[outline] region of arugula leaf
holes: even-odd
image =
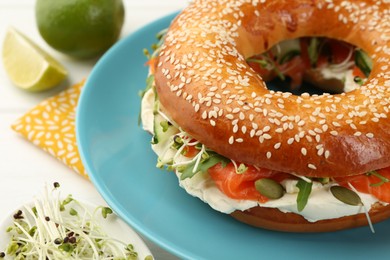
[[[305,207],[308,201],[312,188],[312,182],[306,182],[306,181],[302,179],[301,178],[295,186],[299,188],[299,192],[297,198],[297,207],[298,211],[302,211]]]
[[[206,172],[208,169],[221,162],[223,167],[225,167],[230,160],[218,154],[214,153],[212,153],[209,157],[201,161],[199,164],[196,172],[193,172],[194,167],[196,162],[194,161],[187,165],[185,169],[181,171],[182,175],[181,173],[180,179],[182,180],[193,177],[196,173],[201,172]]]

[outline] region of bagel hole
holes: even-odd
[[[322,37],[303,37],[281,42],[271,48],[267,52],[249,57],[247,60],[248,65],[256,72],[260,75],[267,84],[268,89],[276,91],[290,92],[295,95],[299,95],[306,93],[320,95],[325,93],[334,94],[338,94],[351,91],[360,87],[366,80],[369,76],[372,66],[372,59],[362,50],[353,45],[343,41]]]

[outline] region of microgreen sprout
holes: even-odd
[[[241,163],[238,168],[237,171],[238,174],[241,174],[246,172],[248,168],[245,164]]]
[[[92,212],[85,206],[70,195],[64,199],[60,199],[59,184],[55,184],[53,188],[46,187],[41,197],[35,198],[32,206],[27,205],[22,209],[17,211],[13,216],[13,224],[6,230],[10,239],[8,244],[4,251],[0,251],[0,259],[7,257],[14,259],[138,259],[138,254],[133,246],[110,237],[104,232],[97,217],[107,219],[113,212],[109,207],[98,207]],[[96,215],[101,210],[102,216]]]
[[[370,184],[370,186],[375,187],[377,187],[383,185],[385,183],[386,183],[390,182],[390,180],[384,176],[380,174],[376,171],[371,171],[366,174],[369,176],[371,175],[377,177],[380,181],[376,183]]]
[[[241,163],[239,164],[241,165],[237,165],[237,163],[233,160],[230,161],[233,163],[233,164],[235,168],[235,170],[237,174],[241,174],[245,172],[248,168],[245,164]]]
[[[107,218],[108,215],[113,213],[113,211],[108,207],[102,207],[102,214],[103,218]]]
[[[270,63],[266,60],[265,59],[253,58],[249,58],[245,61],[250,62],[251,62],[259,64],[262,68],[266,68],[268,67]]]
[[[148,49],[144,48],[146,49],[143,49],[143,53],[146,57],[147,59],[151,59],[151,55]]]
[[[361,85],[365,82],[364,81],[361,77],[357,76],[355,76],[353,80],[354,80],[354,82],[360,85]]]
[[[78,212],[73,208],[72,207],[69,211],[70,216],[71,215],[74,216],[78,215]]]
[[[168,30],[168,28],[166,28],[162,30],[157,33],[156,37],[159,41],[163,40],[163,39],[165,36]]]
[[[156,57],[159,52],[159,48],[160,48],[164,40],[167,30],[168,29],[163,29],[165,30],[161,30],[158,34],[157,32],[156,38],[158,41],[157,43],[153,43],[151,46],[152,54],[147,48],[143,49],[143,52],[147,59],[149,60],[155,57]]]

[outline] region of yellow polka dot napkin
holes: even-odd
[[[62,92],[57,95],[46,100],[39,104],[24,115],[11,126],[13,130],[19,133],[33,143],[61,161],[75,171],[85,177],[88,176],[82,164],[76,142],[75,123],[75,114],[78,101],[84,81]]]

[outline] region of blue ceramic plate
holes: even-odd
[[[142,50],[154,43],[156,33],[168,26],[173,17],[172,15],[156,21],[142,28],[118,43],[98,62],[87,82],[80,99],[77,114],[76,126],[78,142],[83,162],[94,184],[107,202],[125,221],[145,236],[170,252],[182,258],[205,259],[337,259],[373,259],[386,256],[390,251],[390,221],[375,225],[376,234],[372,234],[368,227],[346,231],[322,234],[295,234],[274,232],[253,228],[238,222],[227,215],[218,213],[199,200],[188,195],[179,187],[178,182],[173,173],[155,168],[156,158],[150,147],[150,136],[142,130],[138,123],[140,104],[138,92],[144,88],[147,69]]]

